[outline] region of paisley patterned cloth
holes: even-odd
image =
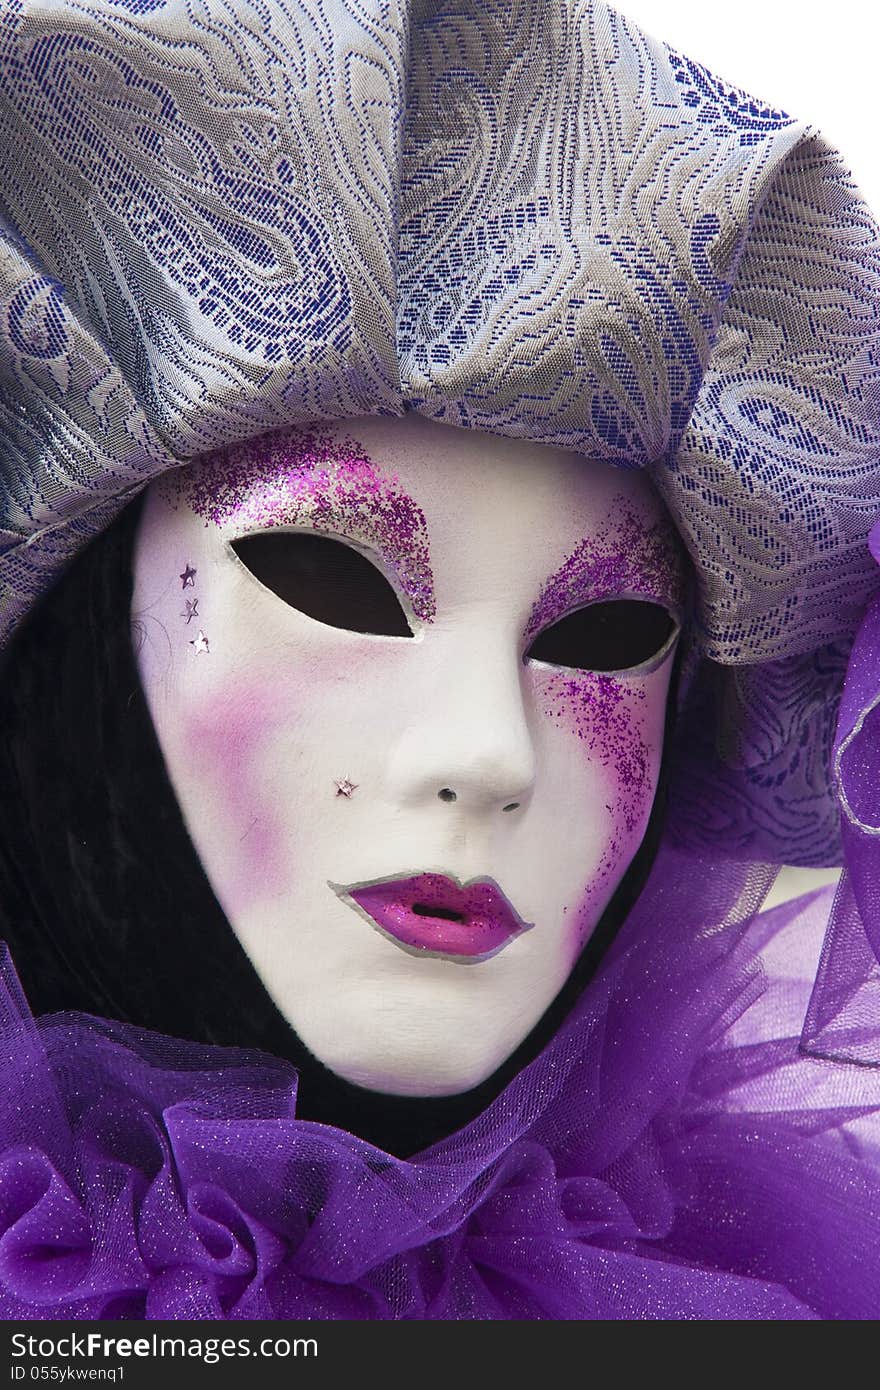
[[[878,231],[837,155],[816,133],[734,89],[590,0],[339,1],[319,7],[297,0],[17,0],[0,8],[0,629],[7,634],[70,557],[152,476],[215,447],[290,423],[412,409],[456,424],[563,445],[627,468],[648,468],[695,559],[699,581],[695,651],[708,660],[694,686],[694,726],[683,743],[675,819],[682,840],[799,863],[831,862],[840,854],[828,759],[847,646],[877,579],[864,544],[876,500],[880,443]]]

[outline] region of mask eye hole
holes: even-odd
[[[411,637],[413,633],[400,602],[390,582],[377,566],[360,551],[341,541],[312,533],[274,530],[242,537],[232,542],[232,548],[245,567],[265,586],[291,607],[328,626],[353,632],[381,635]]]
[[[616,599],[595,603],[574,611],[537,635],[524,658],[560,667],[606,673],[627,671],[643,666],[662,653],[677,630],[677,623],[668,610],[660,604],[640,599]]]

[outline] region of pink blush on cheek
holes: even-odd
[[[556,674],[544,684],[541,697],[545,715],[580,739],[587,759],[598,763],[607,776],[606,785],[609,798],[602,809],[610,815],[610,825],[601,860],[586,889],[576,912],[576,950],[580,949],[595,924],[595,909],[597,902],[608,898],[609,886],[636,850],[654,793],[654,784],[651,752],[643,733],[646,693],[643,687],[634,687],[602,674],[582,673],[577,676]]]
[[[185,752],[190,765],[197,768],[220,832],[212,835],[211,845],[223,844],[223,885],[212,882],[213,863],[203,864],[215,890],[221,888],[226,912],[238,911],[278,887],[284,881],[289,849],[289,827],[276,815],[260,771],[269,742],[277,732],[282,717],[263,687],[244,685],[204,700],[198,710],[190,713],[185,722]]]

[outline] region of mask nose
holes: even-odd
[[[526,805],[535,784],[536,760],[521,664],[514,638],[505,644],[496,636],[493,640],[473,641],[461,646],[446,642],[419,701],[419,710],[402,733],[393,754],[389,774],[396,797],[405,805],[445,804],[460,814],[495,814],[513,816]]]

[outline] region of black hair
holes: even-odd
[[[657,850],[665,813],[668,759],[665,754],[657,794],[644,840],[563,989],[513,1055],[484,1083],[461,1095],[431,1099],[378,1095],[340,1079],[312,1056],[275,1006],[221,910],[186,831],[142,692],[131,638],[132,548],[141,504],[135,502],[74,563],[16,636],[4,663],[0,701],[0,788],[0,935],[8,944],[34,1014],[72,1010],[108,1017],[198,1042],[257,1048],[293,1062],[299,1071],[297,1115],[347,1129],[401,1157],[417,1152],[475,1117],[552,1037],[591,977],[643,886]],[[668,705],[666,751],[676,702],[674,687]]]

